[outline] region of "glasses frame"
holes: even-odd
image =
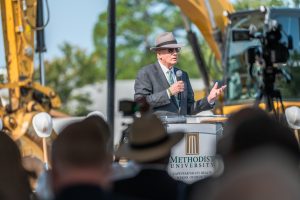
[[[166,51],[167,49],[168,53],[173,54],[174,52],[179,53],[181,50],[181,48],[167,48]]]

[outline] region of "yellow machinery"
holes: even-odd
[[[48,112],[53,108],[58,108],[61,103],[60,99],[54,90],[39,83],[34,81],[34,55],[35,49],[34,42],[35,32],[39,27],[35,27],[37,15],[37,0],[0,0],[4,44],[5,49],[7,74],[7,81],[0,84],[0,89],[8,89],[9,93],[9,103],[5,106],[1,104],[0,107],[0,116],[3,122],[3,128],[19,145],[23,156],[33,156],[43,161],[43,155],[41,147],[41,140],[35,134],[31,127],[31,120],[35,113],[43,111]]]
[[[222,31],[224,34],[226,26],[228,22],[227,18],[223,15],[223,11],[233,12],[234,10],[231,4],[226,0],[205,0],[201,1],[193,0],[187,0],[183,1],[179,0],[172,0],[173,3],[180,7],[182,11],[198,28],[201,32],[204,38],[214,53],[216,58],[220,61],[222,56],[220,50],[216,41],[215,40],[214,36],[217,31]]]
[[[295,105],[300,107],[300,91],[297,86],[300,82],[300,60],[299,31],[300,9],[285,8],[267,8],[263,7],[259,10],[252,10],[235,12],[229,0],[205,0],[201,1],[195,0],[170,0],[175,4],[180,7],[181,11],[197,26],[217,59],[221,62],[224,73],[224,81],[227,85],[227,89],[223,98],[220,102],[217,111],[220,114],[229,114],[238,110],[246,106],[251,106],[254,102],[259,103],[260,106],[269,108],[272,103],[272,110],[281,111],[280,97],[282,97],[284,107]],[[280,24],[283,31],[272,31],[270,25],[275,20]],[[257,28],[256,34],[262,34],[256,38],[250,38],[249,29],[251,26]],[[289,56],[286,61],[281,55],[281,52],[289,51]],[[269,42],[270,38],[277,34],[281,35],[280,39]],[[271,51],[270,55],[276,55],[274,61],[270,62],[271,56],[265,55]],[[292,44],[293,48],[287,49],[288,43]],[[271,103],[263,103],[264,99],[270,100]],[[287,34],[292,36],[292,41],[289,41]],[[250,64],[251,56],[256,59]],[[276,43],[276,46],[271,46],[267,43]],[[281,95],[277,95],[278,90]],[[250,72],[253,77],[249,76]]]

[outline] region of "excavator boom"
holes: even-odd
[[[59,97],[53,89],[34,81],[34,70],[35,34],[38,27],[36,25],[38,9],[38,0],[0,0],[4,46],[6,57],[7,81],[0,83],[0,90],[5,89],[9,91],[8,101],[7,105],[0,105],[0,116],[3,123],[3,131],[10,135],[14,140],[18,141],[21,151],[24,156],[31,155],[43,161],[43,154],[41,148],[41,139],[37,137],[31,126],[31,122],[34,115],[39,112],[50,112],[51,109],[60,107],[61,102]]]
[[[221,54],[220,49],[217,42],[216,43],[215,37],[219,37],[220,32],[224,33],[228,20],[223,14],[224,11],[233,12],[234,10],[232,5],[226,0],[205,0],[201,1],[193,0],[184,0],[186,1],[178,0],[172,0],[173,3],[180,7],[182,11],[198,28],[201,32],[204,38],[212,50],[218,60],[221,61]]]

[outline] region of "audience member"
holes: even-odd
[[[229,159],[244,152],[255,148],[267,146],[274,146],[282,149],[294,155],[296,159],[299,159],[299,149],[297,141],[292,131],[288,127],[277,121],[272,118],[264,111],[258,108],[246,108],[239,111],[230,117],[225,125],[224,129],[223,136],[218,143],[217,147],[217,151],[223,158],[225,160]]]
[[[79,200],[80,199],[110,199],[109,195],[107,191],[110,186],[111,163],[112,157],[106,147],[109,136],[109,131],[107,123],[100,117],[93,115],[79,122],[74,123],[68,126],[61,132],[53,143],[52,150],[52,184],[56,200],[65,199]]]
[[[263,147],[250,150],[244,153],[242,157],[237,158],[227,171],[214,186],[214,190],[210,197],[204,200],[283,200],[281,199],[290,200],[300,200],[300,179],[299,168],[295,164],[291,155],[275,147]]]
[[[7,200],[28,200],[31,198],[32,194],[29,182],[28,177],[22,165],[22,161],[20,152],[15,142],[4,132],[0,131],[0,199]]]
[[[116,152],[116,156],[126,158],[134,161],[140,166],[140,171],[135,176],[120,180],[114,182],[114,187],[113,191],[121,195],[126,195],[132,197],[147,199],[159,200],[172,199],[172,200],[179,199],[185,199],[185,190],[186,184],[180,181],[175,180],[167,173],[167,168],[172,147],[180,141],[183,137],[184,132],[178,132],[170,134],[167,134],[165,127],[155,115],[149,114],[136,119],[131,126],[129,132],[129,139],[128,143],[123,143]]]
[[[258,152],[259,149],[270,148],[275,148],[287,154],[290,158],[290,162],[294,164],[294,166],[298,166],[299,162],[299,150],[297,141],[290,129],[277,121],[276,121],[264,111],[258,108],[252,108],[243,109],[234,114],[229,118],[224,127],[223,135],[218,142],[217,147],[217,151],[218,157],[222,157],[224,166],[224,171],[221,177],[227,176],[228,171],[235,167],[237,161],[243,158],[247,158],[249,152],[253,151]],[[210,199],[212,194],[218,186],[220,177],[210,177],[204,180],[200,180],[190,185],[188,189],[188,193],[189,199],[197,199],[201,197],[203,199]],[[257,164],[259,159],[255,160],[255,156],[253,156],[250,161]],[[257,158],[260,156],[257,152]],[[245,179],[245,183],[249,180]]]

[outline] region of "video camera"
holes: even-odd
[[[147,102],[146,97],[140,97],[135,100],[136,101],[128,100],[124,99],[119,101],[119,111],[122,112],[123,116],[125,117],[129,117],[132,119],[134,119],[143,115],[151,111],[151,108],[149,103]],[[119,142],[119,144],[126,143],[128,142],[128,139],[129,129],[131,125],[131,121],[130,123],[127,123],[123,122],[122,125],[126,127],[122,130],[121,136]]]
[[[232,39],[235,43],[235,41],[249,41],[254,39],[258,39],[261,44],[261,48],[257,47],[252,47],[248,49],[246,56],[249,64],[253,64],[257,56],[262,57],[265,61],[266,66],[272,66],[279,63],[287,63],[289,56],[289,49],[293,49],[293,44],[291,36],[287,36],[288,40],[287,45],[285,42],[281,42],[282,34],[283,33],[282,26],[278,24],[276,20],[272,20],[267,24],[265,25],[265,29],[263,33],[257,31],[257,29],[254,25],[250,25],[248,30],[232,30]]]
[[[134,116],[138,113],[142,115],[143,114],[149,111],[150,111],[150,106],[146,99],[146,97],[140,97],[135,100],[136,101],[128,100],[120,100],[119,103],[119,111],[123,113],[123,116],[129,116],[136,117]]]
[[[287,82],[291,82],[291,75],[289,75],[285,69],[275,66],[281,64],[286,64],[289,58],[289,50],[293,48],[292,36],[288,36],[282,29],[282,25],[278,24],[276,20],[271,20],[269,23],[265,24],[263,32],[258,32],[256,27],[254,25],[250,25],[248,30],[233,30],[232,35],[232,41],[244,41],[259,40],[261,45],[253,46],[247,49],[245,53],[247,61],[249,65],[249,74],[252,79],[254,79],[253,71],[255,62],[260,67],[262,67],[262,71],[258,75],[262,76],[263,83],[259,86],[260,88],[259,92],[256,97],[256,105],[258,105],[263,97],[264,96],[266,97],[268,110],[274,110],[273,100],[274,98],[279,99],[282,105],[282,109],[284,110],[281,95],[279,90],[274,89],[274,85],[276,78],[276,74],[280,74],[284,77]],[[287,39],[287,43],[282,41],[282,33],[285,33]]]

